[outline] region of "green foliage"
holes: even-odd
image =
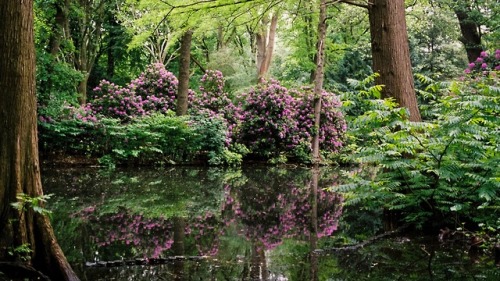
[[[40,214],[51,214],[51,211],[44,208],[43,203],[45,203],[49,198],[50,200],[51,195],[44,195],[33,197],[23,193],[19,193],[16,197],[18,201],[10,204],[10,205],[21,212],[28,210],[28,209]]]
[[[405,220],[419,226],[436,219],[440,222],[451,220],[456,223],[463,221],[487,222],[498,216],[500,177],[498,168],[500,161],[498,150],[500,139],[498,120],[500,113],[500,91],[497,86],[498,78],[494,75],[478,79],[466,78],[462,81],[455,81],[436,98],[429,101],[434,119],[426,122],[413,123],[406,120],[406,112],[390,100],[371,100],[372,109],[355,118],[352,127],[350,148],[355,152],[347,158],[357,163],[366,171],[373,167],[371,174],[363,173],[355,173],[352,182],[340,186],[338,190],[349,193],[351,205],[362,201],[373,208],[383,207],[401,212]]]
[[[101,164],[110,167],[119,164],[129,163],[142,164],[173,164],[179,162],[191,161],[208,156],[209,163],[213,165],[228,164],[235,165],[241,162],[241,156],[237,151],[230,151],[226,148],[227,142],[227,124],[223,118],[207,114],[177,117],[172,111],[165,114],[158,113],[133,119],[130,123],[123,124],[119,119],[102,118],[97,122],[85,122],[79,119],[66,119],[50,122],[40,122],[39,127],[40,140],[42,152],[49,153],[60,153],[74,155],[83,155],[89,157],[98,157]]]
[[[30,245],[28,244],[23,244],[14,248],[9,248],[8,250],[8,254],[11,256],[19,258],[22,261],[28,261],[31,259],[31,255],[33,251],[30,247]]]

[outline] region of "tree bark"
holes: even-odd
[[[318,255],[314,252],[317,248],[318,236],[318,187],[320,172],[319,168],[316,165],[311,171],[312,177],[310,187],[310,202],[311,206],[310,229],[309,243],[310,249],[309,255],[310,261],[310,276],[309,280],[314,281],[318,281]]]
[[[181,40],[180,56],[179,77],[178,76],[179,81],[178,88],[177,101],[176,112],[177,116],[186,115],[188,108],[188,93],[189,87],[190,65],[190,53],[193,30],[187,30],[182,37]]]
[[[400,106],[408,109],[410,114],[409,121],[421,121],[421,116],[418,108],[410,59],[408,38],[406,25],[404,0],[373,0],[369,8],[369,15],[371,38],[371,43],[373,62],[373,71],[379,73],[376,83],[381,85],[385,85],[383,92],[384,97],[392,97],[398,102]]]
[[[32,198],[43,196],[38,155],[35,86],[35,54],[33,32],[33,0],[21,1],[0,1],[0,164],[0,261],[7,261],[24,263],[40,271],[54,280],[78,280],[57,243],[48,216],[35,212],[30,206],[20,210],[13,208],[12,203],[18,202],[17,195],[24,194]],[[24,261],[19,254],[12,255],[8,252],[20,246],[27,246],[31,251]]]
[[[271,62],[274,49],[276,32],[278,19],[278,14],[275,12],[272,17],[269,28],[269,32],[267,34],[267,38],[268,39],[264,38],[263,47],[263,51],[262,60],[258,69],[258,81],[262,80],[267,75]],[[259,50],[260,52],[260,47]]]
[[[321,103],[321,95],[323,90],[324,70],[324,54],[325,50],[326,30],[327,29],[326,22],[326,0],[321,0],[320,3],[318,31],[317,52],[316,57],[316,66],[314,82],[314,117],[315,121],[314,126],[314,133],[312,142],[312,156],[313,164],[317,165],[321,161],[320,157],[319,148],[319,133],[320,125]]]
[[[255,34],[256,38],[255,39],[257,50],[257,74],[258,82],[262,81],[267,75],[272,59],[274,49],[276,32],[278,20],[278,13],[274,12],[271,18],[270,22],[268,18],[264,17],[262,21],[262,31]],[[269,24],[269,32],[267,29]]]
[[[483,50],[481,43],[481,38],[480,29],[479,25],[470,18],[468,13],[469,7],[455,7],[454,11],[458,19],[462,37],[461,35],[460,41],[464,44],[469,62],[474,62],[480,55]]]

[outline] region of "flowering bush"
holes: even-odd
[[[242,122],[239,140],[250,148],[254,154],[267,157],[276,155],[281,152],[293,150],[294,156],[305,162],[311,155],[311,144],[314,133],[314,95],[311,89],[303,88],[296,90],[288,90],[276,81],[272,80],[259,86],[245,95],[244,113],[242,115]],[[342,146],[347,126],[342,113],[338,109],[341,105],[340,101],[333,93],[322,91],[322,106],[319,135],[320,139],[320,149],[326,153],[337,152]]]
[[[148,218],[141,214],[134,214],[129,210],[124,208],[120,208],[114,213],[99,214],[95,206],[91,206],[84,209],[76,214],[85,221],[89,223],[91,238],[95,241],[101,252],[108,251],[115,254],[126,245],[126,249],[142,250],[142,254],[144,258],[158,258],[165,251],[171,248],[173,244],[173,228],[172,223],[163,217],[157,218]]]
[[[244,107],[244,111],[242,115],[242,125],[239,140],[250,148],[254,154],[267,157],[275,155],[280,152],[290,148],[299,143],[299,136],[293,133],[297,131],[298,125],[296,118],[296,100],[289,94],[288,89],[280,85],[278,81],[272,80],[261,84],[244,95],[245,100]]]
[[[465,70],[464,72],[467,74],[480,73],[487,75],[492,70],[496,71],[500,71],[500,49],[497,49],[493,56],[489,55],[486,51],[481,52],[480,56],[477,58],[475,62],[471,62]]]
[[[225,83],[224,78],[221,72],[217,70],[207,70],[201,79],[200,94],[196,97],[191,99],[191,112],[194,113],[208,110],[214,113],[212,115],[221,115],[226,121],[228,126],[227,131],[227,137],[228,139],[227,144],[229,144],[234,131],[240,122],[241,114],[241,108],[234,105],[228,93],[224,91],[224,87]]]
[[[248,183],[232,191],[230,186],[226,187],[222,213],[226,215],[224,219],[227,225],[235,221],[241,223],[244,229],[244,233],[248,240],[257,241],[266,249],[272,249],[281,244],[284,238],[295,237],[306,237],[315,234],[318,238],[331,235],[337,229],[339,218],[342,212],[342,197],[333,192],[325,191],[321,186],[335,182],[335,178],[323,178],[316,190],[317,194],[312,193],[311,187],[305,186],[295,182],[306,170],[293,171],[293,176],[268,169],[259,173],[245,174],[248,178]],[[317,233],[311,233],[311,215],[314,209],[317,216]],[[311,204],[311,195],[316,197],[316,209]],[[267,183],[260,186],[254,184],[258,181]]]
[[[332,93],[322,91],[321,111],[320,120],[319,138],[321,150],[329,152],[337,152],[343,144],[343,141],[347,127],[344,117],[340,110],[341,103],[338,97]],[[303,142],[311,143],[314,132],[314,94],[310,89],[304,88],[300,91],[294,91],[297,98],[297,109],[298,131],[300,138]]]
[[[141,97],[143,102],[143,106],[146,112],[153,111],[165,112],[168,110],[176,111],[176,99],[178,83],[178,80],[174,74],[166,70],[164,65],[160,63],[155,63],[147,67],[146,71],[140,74],[140,76],[136,79],[131,81],[128,86],[131,91],[135,92],[135,95]]]
[[[107,117],[116,118],[123,120],[129,120],[134,117],[145,115],[145,112],[142,106],[143,104],[141,97],[136,96],[134,92],[127,88],[122,87],[105,80],[102,80],[98,87],[94,88],[94,99],[83,107],[88,116],[102,115]],[[81,117],[85,118],[86,116]]]
[[[151,65],[136,79],[131,81],[126,87],[122,87],[105,80],[101,81],[98,87],[94,88],[94,98],[91,103],[86,104],[84,107],[86,114],[82,118],[90,116],[101,115],[106,117],[117,118],[123,121],[129,121],[134,118],[155,113],[165,113],[169,110],[175,111],[176,107],[176,99],[178,80],[173,74],[165,69],[164,65],[156,63]],[[191,99],[194,94],[191,90],[190,93]]]

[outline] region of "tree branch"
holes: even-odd
[[[327,5],[339,3],[343,3],[359,7],[367,9],[373,4],[369,2],[371,1],[361,2],[359,2],[355,0],[334,0],[327,2]]]

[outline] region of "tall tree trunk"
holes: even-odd
[[[264,79],[267,74],[272,60],[272,56],[274,51],[275,39],[278,19],[278,15],[276,11],[272,16],[269,28],[269,32],[267,34],[267,38],[264,39],[263,49],[264,49],[263,59],[258,70],[258,80]]]
[[[409,47],[405,17],[405,11],[404,0],[373,0],[373,2],[369,7],[369,15],[371,38],[371,43],[373,62],[373,71],[380,74],[376,82],[381,85],[385,85],[383,92],[383,97],[392,97],[398,102],[400,106],[408,109],[410,114],[409,120],[414,121],[421,121],[421,118],[417,102],[412,71],[410,62]]]
[[[265,252],[265,246],[262,242],[257,239],[252,239],[251,244],[252,249],[251,250],[250,272],[249,273],[250,280],[268,280],[269,277]]]
[[[264,17],[262,21],[262,30],[254,35],[257,37],[255,38],[257,50],[257,76],[259,82],[263,80],[266,76],[268,72],[272,59],[274,49],[276,32],[278,20],[278,13],[274,12],[271,18],[270,22],[268,18]],[[267,29],[269,24],[269,32]]]
[[[181,42],[180,55],[179,78],[178,76],[179,81],[178,88],[177,100],[176,113],[179,116],[187,114],[188,106],[188,93],[189,87],[190,65],[190,53],[193,30],[187,30],[182,37]]]
[[[304,26],[303,33],[305,37],[305,41],[307,50],[307,57],[309,61],[315,64],[317,59],[317,50],[316,46],[317,40],[316,35],[317,27],[314,26],[313,14],[314,12],[313,2],[304,1],[303,5],[304,5],[303,9],[306,11],[303,14],[305,24]],[[309,82],[311,84],[313,84],[316,76],[316,71],[315,67],[310,69]]]
[[[320,157],[319,148],[319,131],[320,125],[321,103],[321,97],[323,89],[324,71],[324,54],[325,50],[326,30],[327,29],[326,22],[326,0],[321,0],[320,4],[318,30],[317,53],[316,56],[316,66],[314,82],[314,120],[315,118],[314,129],[315,127],[312,143],[313,164],[317,165],[321,161]]]
[[[478,24],[474,20],[470,18],[468,13],[469,7],[455,7],[454,11],[458,19],[462,37],[461,35],[460,41],[464,44],[469,62],[474,62],[480,55],[483,50],[481,43],[481,39],[480,28]]]
[[[24,194],[32,198],[43,196],[38,155],[35,83],[35,54],[33,32],[33,0],[24,0],[22,1],[0,1],[0,164],[0,261],[24,262],[47,275],[54,280],[78,280],[57,243],[49,220],[47,216],[34,211],[32,207],[27,206],[20,210],[13,208],[12,203],[18,202],[17,195]],[[18,253],[13,256],[9,252],[20,246],[27,246],[30,250],[27,261],[23,261]]]
[[[174,256],[185,256],[185,246],[184,242],[185,238],[185,228],[186,222],[185,218],[181,217],[174,217],[173,220],[174,233],[173,238],[174,242],[172,248]],[[182,259],[174,261],[174,281],[181,281],[186,280],[186,276],[184,268],[185,261]]]

